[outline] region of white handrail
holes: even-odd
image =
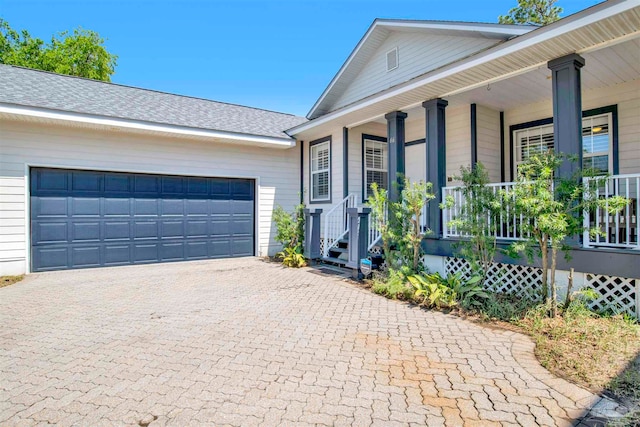
[[[349,230],[349,223],[347,213],[347,208],[351,208],[356,207],[357,199],[356,194],[351,193],[327,212],[324,216],[324,241],[323,256],[328,256],[330,249],[335,246],[340,239],[346,235]]]
[[[369,252],[377,243],[381,237],[381,232],[379,228],[378,220],[373,211],[369,215],[369,223],[368,246]],[[384,222],[388,219],[387,207],[385,205],[384,214]]]
[[[619,212],[609,213],[606,209],[596,208],[594,212],[584,212],[583,222],[584,228],[583,243],[584,247],[604,247],[634,249],[640,250],[640,227],[638,227],[638,215],[640,211],[640,173],[597,177],[583,177],[584,186],[589,186],[591,182],[595,181],[594,193],[587,193],[605,201],[614,196],[623,196],[631,202]],[[598,230],[598,234],[593,235],[588,231],[594,228]]]

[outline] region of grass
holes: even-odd
[[[24,275],[20,275],[18,276],[1,276],[0,279],[0,288],[15,284],[16,283],[21,281],[24,277]]]

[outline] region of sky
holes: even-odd
[[[517,0],[341,0],[63,0],[0,0],[0,16],[15,29],[27,29],[33,36],[47,40],[55,33],[80,27],[96,31],[106,39],[106,49],[118,56],[118,64],[111,80],[115,83],[261,108],[305,116],[376,17],[387,18],[492,22],[517,4]],[[564,8],[563,17],[599,3],[593,0],[558,0],[558,5]]]

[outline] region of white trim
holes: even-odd
[[[41,108],[29,107],[0,103],[0,114],[8,114],[60,121],[89,124],[108,127],[115,127],[153,132],[159,132],[168,134],[211,138],[215,138],[218,143],[222,140],[233,140],[252,145],[269,146],[276,148],[290,148],[295,146],[295,140],[288,138],[269,137],[223,131],[201,129],[165,124],[154,123],[137,120],[113,118],[101,116],[61,111],[55,111]]]
[[[245,176],[218,175],[212,176],[211,174],[190,172],[187,174],[183,174],[160,172],[156,170],[142,169],[137,168],[131,169],[100,167],[101,166],[89,167],[80,165],[74,166],[68,164],[52,163],[35,163],[25,162],[25,174],[24,178],[25,186],[25,240],[26,244],[24,261],[26,274],[32,273],[31,258],[31,234],[30,177],[30,168],[54,168],[66,170],[76,170],[110,172],[137,173],[160,175],[169,175],[187,177],[226,178],[248,179],[253,180],[255,184],[254,189],[254,256],[259,256],[259,230],[260,180],[260,176],[253,176],[249,175]],[[17,258],[13,260],[1,260],[4,261],[22,261],[23,259]]]
[[[487,50],[423,76],[407,84],[401,85],[367,99],[362,100],[342,109],[334,111],[287,130],[287,134],[294,135],[308,130],[348,114],[421,87],[473,67],[487,63],[520,50],[549,40],[569,32],[634,8],[638,6],[640,2],[636,0],[611,0],[599,4],[549,25],[542,27]],[[397,109],[406,109],[405,105]]]
[[[310,146],[309,154],[310,162],[309,175],[310,173],[310,202],[321,202],[325,201],[329,202],[331,199],[331,151],[331,146],[330,139]],[[327,196],[323,198],[314,198],[314,174],[327,173]],[[328,163],[327,168],[320,169],[315,171],[313,170],[314,156],[314,149],[317,151],[326,146],[328,152],[327,157]]]

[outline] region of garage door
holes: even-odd
[[[254,255],[254,181],[244,179],[210,178],[32,168],[30,174],[32,271],[41,271],[175,261],[245,256]]]

